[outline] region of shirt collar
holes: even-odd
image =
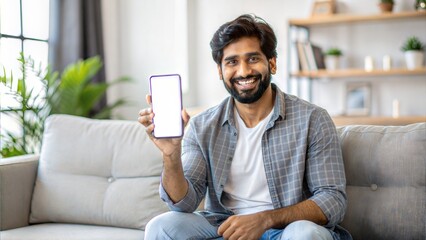
[[[277,86],[273,83],[271,83],[272,90],[276,93],[275,96],[275,101],[274,112],[271,118],[270,122],[274,122],[279,119],[285,119],[285,93],[280,90],[278,86]],[[235,126],[234,113],[233,108],[234,110],[234,100],[232,97],[228,97],[221,105],[222,105],[222,111],[223,115],[221,123],[222,123],[222,127],[227,121],[230,125]]]

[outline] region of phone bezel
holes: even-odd
[[[180,107],[180,113],[181,113],[183,108],[182,89],[182,85],[181,76],[178,74],[161,74],[157,75],[154,75],[150,76],[149,81],[149,86],[151,99],[151,108],[155,115],[155,104],[152,100],[153,100],[152,95],[152,80],[155,78],[168,77],[173,76],[177,76],[178,81],[179,85],[179,89]],[[179,138],[183,136],[184,132],[184,125],[182,117],[182,115],[180,115],[181,122],[180,125],[180,134],[175,136],[176,135],[164,136],[156,136],[155,133],[155,127],[152,133],[152,135],[156,138]],[[155,117],[154,115],[153,122],[155,125]]]

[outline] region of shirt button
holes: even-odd
[[[108,181],[110,183],[111,183],[115,180],[113,179],[115,178],[112,177],[108,178],[107,182]]]
[[[234,132],[234,136],[237,136],[237,134],[238,133]]]
[[[376,191],[378,188],[379,187],[375,184],[371,184],[371,186],[370,187],[372,191]]]

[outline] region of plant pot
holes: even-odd
[[[379,6],[381,10],[381,12],[385,13],[388,12],[392,12],[393,10],[393,8],[394,4],[390,3],[379,3]]]
[[[340,65],[340,56],[336,56],[328,55],[329,56],[325,56],[325,61],[326,69],[331,71],[339,69]]]
[[[417,11],[426,11],[426,2],[420,2],[416,3],[415,7]]]
[[[407,51],[403,54],[405,54],[405,58],[406,64],[408,69],[412,70],[413,69],[419,68],[423,66],[424,58],[424,53],[421,51]]]

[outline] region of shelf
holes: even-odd
[[[426,122],[426,116],[402,116],[397,118],[382,116],[333,116],[332,119],[336,126],[355,125],[405,125],[422,122]]]
[[[361,66],[354,67],[347,69],[330,70],[322,69],[315,71],[297,71],[295,67],[301,64],[299,55],[304,56],[304,53],[299,53],[297,46],[292,43],[295,41],[311,41],[311,29],[316,27],[339,26],[346,26],[358,23],[386,23],[387,31],[394,35],[398,33],[398,29],[392,31],[392,27],[387,24],[393,25],[400,22],[406,24],[409,29],[413,22],[421,21],[422,22],[426,20],[426,11],[408,11],[404,12],[379,13],[375,14],[345,14],[343,13],[319,16],[313,16],[306,18],[301,18],[289,19],[288,24],[288,43],[289,47],[287,56],[289,69],[295,70],[295,72],[289,71],[287,76],[296,80],[287,82],[288,89],[293,89],[300,93],[307,93],[306,100],[312,101],[314,92],[313,89],[314,84],[309,80],[319,80],[350,79],[350,78],[369,81],[380,78],[385,79],[415,79],[418,84],[417,79],[426,79],[426,66],[412,70],[403,67],[397,68],[393,68],[389,70],[377,69],[371,71],[367,71]],[[365,125],[404,125],[419,122],[426,122],[426,116],[405,116],[396,118],[381,116],[334,116],[333,120],[337,126],[358,124]],[[330,28],[329,30],[344,34],[348,32],[338,28]],[[364,39],[366,47],[373,48],[371,44],[373,39]],[[299,79],[309,79],[308,84],[299,84],[295,82]],[[328,41],[334,41],[334,34],[330,34]],[[376,39],[376,44],[380,45],[380,39]],[[424,111],[422,111],[416,114],[424,115]],[[350,41],[346,44],[352,48]],[[398,28],[403,28],[403,27],[398,24]],[[312,62],[312,56],[310,56],[310,62]],[[296,89],[292,86],[296,83]],[[422,80],[421,84],[425,83]]]
[[[426,67],[415,69],[414,70],[402,69],[391,69],[386,71],[384,70],[380,70],[366,71],[363,69],[344,69],[332,71],[322,70],[306,72],[302,72],[292,73],[291,76],[294,77],[320,78],[332,78],[365,77],[371,77],[390,76],[413,75],[426,75]]]
[[[426,18],[426,11],[411,11],[409,12],[405,12],[385,13],[370,15],[355,15],[341,14],[337,14],[326,16],[317,16],[309,18],[299,19],[291,19],[289,22],[290,25],[305,27],[316,25],[337,24],[342,23],[363,22],[380,21],[384,20],[401,19],[424,18]]]

